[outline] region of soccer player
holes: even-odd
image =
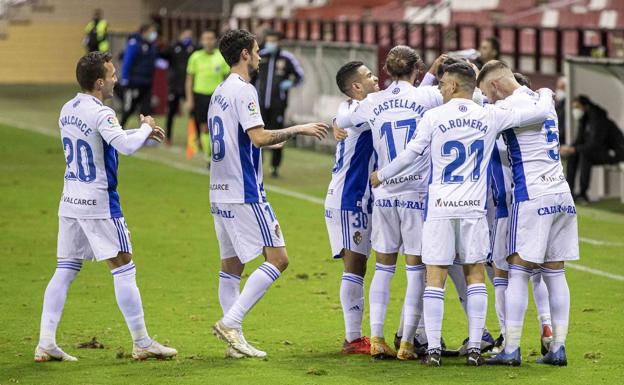
[[[347,138],[338,142],[335,156],[336,160],[325,202],[325,219],[334,258],[342,258],[344,266],[340,290],[340,295],[345,325],[345,340],[341,351],[346,354],[370,354],[370,342],[367,336],[362,336],[361,326],[364,308],[364,279],[367,259],[370,253],[371,218],[372,210],[369,177],[374,165],[372,134],[367,124],[347,128]],[[378,78],[360,61],[351,61],[341,67],[336,76],[336,82],[340,90],[350,98],[339,105],[339,114],[352,112],[368,94],[379,91]]]
[[[258,45],[253,34],[243,30],[232,30],[225,33],[219,43],[219,49],[225,60],[231,68],[231,74],[216,89],[211,100],[208,115],[208,126],[211,138],[212,156],[210,179],[210,200],[221,257],[221,270],[219,274],[219,299],[224,315],[213,327],[214,334],[229,344],[233,356],[265,357],[266,353],[255,348],[245,341],[242,331],[242,321],[245,316],[286,268],[289,262],[281,229],[271,205],[267,202],[263,186],[263,178],[261,148],[280,144],[300,134],[322,139],[326,135],[328,126],[322,123],[311,123],[278,130],[266,130],[259,110],[257,93],[250,80],[259,65]],[[265,261],[249,277],[240,295],[240,277],[246,264],[261,254],[265,256]]]
[[[509,255],[508,248],[508,240],[509,228],[508,224],[509,212],[512,202],[512,176],[506,144],[502,136],[496,140],[490,163],[490,176],[493,199],[493,204],[495,213],[494,218],[490,224],[492,248],[490,261],[494,274],[493,282],[495,291],[495,306],[500,329],[500,334],[496,341],[493,353],[500,353],[504,348],[505,320],[505,294],[508,284],[508,264],[506,259]],[[533,289],[533,295],[537,308],[540,325],[542,355],[547,354],[549,344],[552,340],[552,333],[547,289],[541,277],[540,270],[534,269],[531,277]],[[513,107],[517,102],[519,106],[532,102],[526,99],[520,94],[512,95],[503,100],[496,101],[500,107]],[[521,73],[514,73],[514,77],[518,83],[518,87],[523,86],[530,88],[530,79]]]
[[[137,359],[174,357],[177,353],[175,349],[163,346],[149,337],[144,320],[141,298],[136,283],[136,269],[133,261],[130,234],[122,212],[117,191],[118,152],[128,156],[141,148],[148,137],[160,141],[164,138],[164,133],[150,116],[141,116],[141,128],[134,130],[123,130],[119,124],[112,109],[103,105],[104,100],[111,98],[118,77],[110,53],[92,52],[78,60],[76,71],[77,80],[82,91],[64,105],[60,114],[59,124],[66,163],[63,192],[59,208],[59,224],[57,256],[57,268],[45,291],[41,321],[40,339],[35,351],[35,361],[41,362],[50,360],[73,361],[77,359],[61,350],[56,343],[56,330],[62,314],[69,287],[81,269],[83,260],[94,258],[98,261],[106,261],[113,277],[117,302],[129,328],[133,342],[132,358]]]
[[[505,129],[543,121],[547,115],[548,104],[552,104],[552,92],[545,91],[536,105],[527,110],[506,110],[492,106],[481,107],[472,101],[476,80],[474,69],[468,63],[457,63],[447,67],[439,85],[445,104],[426,112],[420,122],[416,137],[406,145],[406,149],[393,162],[371,175],[371,182],[375,187],[399,174],[429,152],[431,157],[431,173],[427,199],[427,209],[423,232],[422,259],[427,267],[426,287],[423,295],[425,327],[428,341],[428,354],[424,363],[430,366],[439,366],[441,351],[440,339],[444,305],[444,287],[448,268],[457,257],[464,266],[467,284],[467,306],[469,329],[469,349],[466,363],[477,367],[483,363],[480,350],[481,339],[485,323],[487,304],[487,292],[484,281],[484,263],[489,251],[489,234],[486,220],[487,166],[496,136]]]
[[[520,342],[523,323],[528,300],[528,282],[534,269],[541,267],[541,275],[548,291],[553,337],[549,350],[537,363],[561,366],[567,365],[565,344],[568,328],[570,295],[564,268],[565,261],[578,260],[579,256],[576,211],[569,187],[565,180],[559,154],[557,118],[554,106],[550,106],[547,118],[534,129],[516,129],[508,131],[504,135],[508,150],[513,180],[513,204],[511,212],[508,249],[511,256],[506,259],[509,264],[509,281],[505,296],[505,350],[487,362],[492,364],[521,365]],[[519,105],[524,97],[526,106],[537,97],[527,87],[520,87],[507,65],[498,61],[493,61],[484,66],[479,76],[478,83],[491,102],[506,98],[513,101],[514,106]]]
[[[376,268],[370,290],[371,356],[376,358],[396,357],[403,360],[416,359],[413,341],[421,314],[425,267],[421,260],[421,239],[425,197],[429,176],[429,159],[424,157],[402,173],[387,180],[374,194],[372,225],[372,247],[376,252]],[[442,97],[436,87],[426,86],[416,88],[412,85],[418,77],[422,62],[415,50],[406,46],[397,46],[391,49],[386,59],[385,68],[393,81],[385,90],[369,94],[352,113],[337,116],[337,125],[342,128],[368,123],[372,131],[373,145],[378,157],[379,167],[386,165],[405,149],[406,145],[417,131],[418,123],[425,111],[442,104]],[[398,356],[384,340],[384,324],[389,298],[390,283],[394,275],[398,253],[402,249],[406,257],[407,284],[404,307],[404,328]]]

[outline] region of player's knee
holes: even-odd
[[[344,270],[346,273],[355,274],[363,277],[366,272],[366,256],[364,255],[347,250],[343,250],[343,256]]]
[[[110,269],[112,270],[128,264],[132,261],[132,254],[130,253],[123,252],[119,252],[117,256],[113,258],[107,260],[107,263]]]

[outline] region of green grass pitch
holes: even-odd
[[[567,344],[569,367],[561,368],[536,366],[539,337],[534,304],[530,301],[523,337],[523,366],[516,368],[495,367],[465,368],[463,359],[445,359],[441,368],[425,368],[416,362],[374,361],[365,356],[343,356],[339,352],[343,336],[343,323],[338,294],[342,263],[331,259],[321,204],[270,191],[268,195],[284,230],[291,266],[247,317],[244,324],[246,337],[270,355],[266,360],[224,360],[224,344],[211,335],[211,326],[221,315],[217,296],[218,250],[208,203],[208,175],[174,168],[165,164],[173,159],[191,168],[201,166],[201,161],[183,162],[180,152],[147,148],[142,154],[158,162],[120,156],[120,192],[122,207],[132,235],[138,283],[142,295],[148,330],[153,337],[180,350],[177,360],[136,362],[126,357],[132,348],[129,333],[115,302],[111,276],[105,264],[86,263],[70,290],[57,339],[62,348],[79,358],[79,363],[33,363],[33,353],[37,342],[43,293],[55,267],[58,200],[61,194],[64,163],[59,138],[22,129],[56,130],[58,108],[74,91],[58,86],[54,92],[41,88],[17,87],[0,91],[0,246],[2,251],[0,282],[0,384],[267,384],[453,383],[460,384],[619,384],[624,376],[624,361],[619,350],[624,340],[624,282],[571,268],[567,269],[572,298],[570,332]],[[577,264],[623,277],[624,218],[621,205],[612,202],[578,209],[582,260]],[[333,160],[331,156],[288,148],[283,178],[267,183],[323,199]],[[467,324],[453,288],[448,284],[443,334],[450,347],[457,347],[467,334]],[[385,335],[390,339],[397,325],[405,286],[405,272],[399,267],[393,281]],[[497,335],[493,292],[490,286],[488,326]],[[96,336],[105,349],[77,349],[77,345]],[[262,260],[258,259],[246,267],[249,274]],[[369,335],[368,317],[365,313],[364,332]],[[183,130],[180,122],[177,139],[182,138]],[[367,290],[372,275],[366,277]]]

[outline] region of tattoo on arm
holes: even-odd
[[[271,131],[270,132],[269,143],[268,141],[267,145],[272,145],[280,143],[288,140],[296,136],[297,134],[294,129],[289,128]]]

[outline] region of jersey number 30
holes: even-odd
[[[64,137],[62,140],[66,159],[67,169],[65,176],[65,180],[77,180],[86,183],[92,183],[96,178],[96,168],[94,164],[93,153],[91,147],[86,141],[79,139],[76,141],[75,146],[70,138]],[[77,172],[73,170],[72,171],[74,160],[77,165]]]

